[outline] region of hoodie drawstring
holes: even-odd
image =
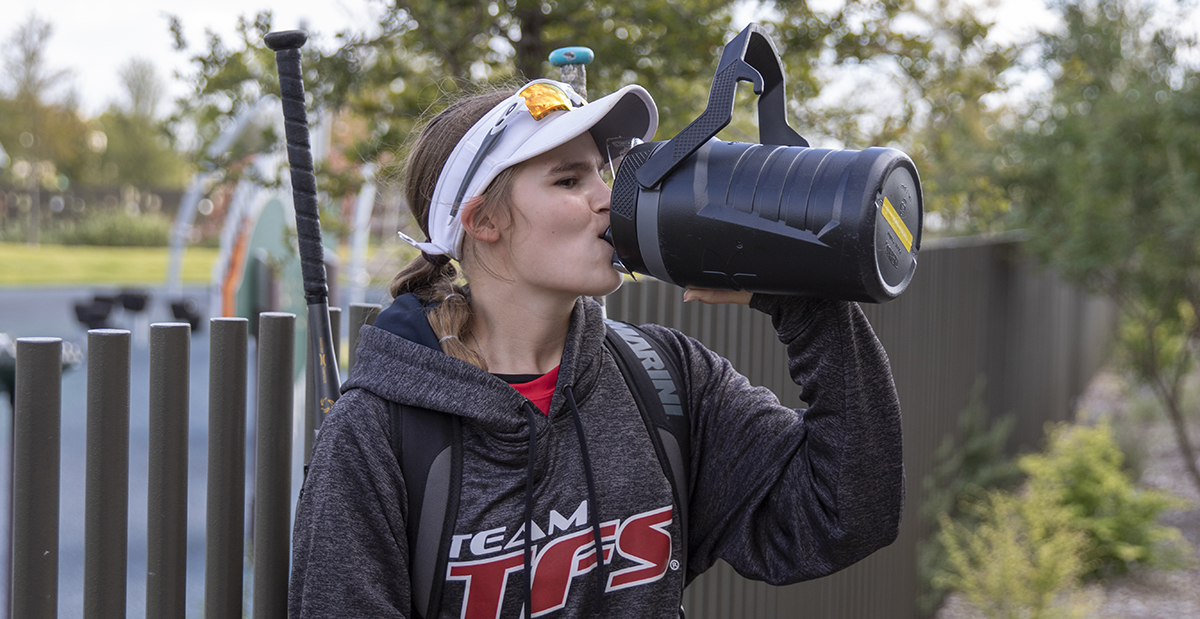
[[[533,494],[536,453],[536,417],[532,406],[528,401],[523,405],[528,418],[529,436],[529,450],[526,474],[525,503],[524,570],[526,583],[525,594],[525,619],[531,619],[532,605],[532,587],[533,581],[532,574]]]
[[[566,400],[571,411],[577,436],[580,446],[582,460],[587,486],[589,506],[588,515],[591,521],[596,552],[596,575],[597,579],[596,600],[599,609],[603,608],[604,600],[603,596],[607,580],[607,570],[604,561],[601,528],[599,519],[600,509],[597,496],[593,473],[581,418],[573,393],[571,386],[565,386],[563,392]]]
[[[583,428],[581,416],[571,387],[567,386],[562,390],[571,413],[580,447],[587,488],[589,509],[588,516],[591,522],[596,554],[596,601],[598,608],[602,609],[604,602],[604,590],[607,583],[607,568],[604,562],[601,528],[599,518],[600,510],[592,468]],[[532,611],[532,556],[534,464],[536,459],[536,415],[531,404],[527,401],[523,406],[528,418],[529,434],[529,450],[526,473],[525,506],[524,572],[526,581],[525,594],[525,618],[530,619]]]

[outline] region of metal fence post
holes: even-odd
[[[341,332],[340,328],[342,315],[342,308],[334,306],[329,308],[331,329],[332,329],[334,353],[340,364],[340,354]]]
[[[254,573],[253,618],[287,618],[287,588],[289,572],[292,428],[295,315],[288,313],[261,313],[259,317],[257,395],[256,465],[254,529]]]
[[[223,619],[242,616],[244,531],[245,467],[248,320],[244,318],[213,318],[210,322],[209,426],[207,495],[205,595],[205,615],[207,619]]]
[[[17,358],[15,392],[14,426],[13,511],[12,616],[24,619],[57,619],[59,528],[62,340],[58,338],[19,338],[16,343]]]
[[[362,326],[368,324],[373,324],[382,309],[379,304],[372,304],[352,303],[349,309],[349,328],[348,332],[349,352],[347,371],[347,375],[356,362],[356,350],[359,337],[359,331]]]
[[[126,590],[129,476],[130,362],[131,333],[127,330],[95,329],[88,332],[85,516],[84,588],[84,617],[88,619],[109,618],[124,618],[126,613]]]
[[[151,326],[149,408],[149,436],[146,619],[183,619],[185,615],[187,536],[188,440],[190,381],[190,323],[156,323]]]

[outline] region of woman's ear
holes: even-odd
[[[500,239],[500,229],[495,219],[480,211],[483,200],[477,199],[469,202],[462,207],[461,221],[465,232],[474,239],[481,242],[494,243]]]

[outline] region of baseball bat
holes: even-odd
[[[300,63],[300,49],[307,41],[307,34],[302,29],[267,33],[263,41],[275,53],[278,70],[288,156],[304,292],[307,305],[308,334],[313,353],[314,367],[309,372],[314,381],[318,429],[339,395],[340,380],[329,317],[327,284],[316,191],[316,187]]]

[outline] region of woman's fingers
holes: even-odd
[[[684,293],[684,301],[699,301],[709,304],[735,304],[748,305],[752,296],[752,292],[744,291],[721,290],[702,288],[694,288],[688,287]]]

